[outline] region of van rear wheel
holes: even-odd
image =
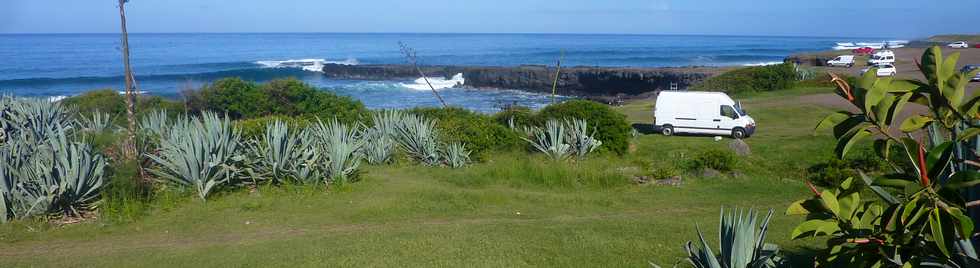
[[[674,130],[672,126],[668,125],[664,125],[666,126],[661,127],[661,131],[662,135],[667,136],[671,136],[674,134]]]
[[[732,137],[735,139],[743,139],[746,137],[746,133],[744,129],[740,128],[737,128],[732,131]]]

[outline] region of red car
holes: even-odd
[[[980,44],[977,44],[973,47],[977,48],[980,48]]]
[[[861,47],[863,48],[859,48],[852,50],[853,53],[858,54],[873,54],[875,50],[874,48],[868,47]]]

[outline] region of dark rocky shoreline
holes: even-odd
[[[676,83],[682,89],[718,73],[723,72],[726,68],[703,67],[655,68],[594,67],[563,67],[558,85],[559,94],[586,97],[628,97],[670,88],[671,84]],[[554,80],[555,67],[532,65],[511,67],[463,66],[427,66],[421,67],[427,76],[440,76],[448,78],[461,72],[466,80],[466,87],[477,88],[516,89],[541,93],[551,93]],[[323,73],[330,78],[365,80],[416,79],[419,75],[412,65],[349,65],[329,64],[324,66]]]

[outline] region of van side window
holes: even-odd
[[[727,105],[723,105],[722,107],[721,105],[721,115],[727,117],[734,119],[737,119],[738,117],[733,107]]]

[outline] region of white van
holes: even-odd
[[[741,107],[740,103],[736,102],[725,93],[715,92],[662,91],[658,95],[654,109],[655,125],[663,135],[670,136],[676,133],[727,135],[737,139],[741,139],[751,136],[756,128],[756,122]]]
[[[854,64],[854,56],[852,55],[841,55],[831,60],[827,61],[827,65],[832,67],[841,66],[851,68]]]
[[[889,64],[894,64],[896,61],[894,52],[890,50],[885,50],[876,52],[870,57],[868,61],[868,65],[871,66]]]

